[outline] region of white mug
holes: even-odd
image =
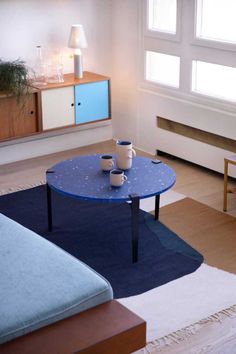
[[[132,147],[132,143],[128,141],[124,141],[118,140],[116,143],[116,155],[117,167],[124,170],[130,169],[132,166],[132,158],[136,156],[136,152]]]
[[[118,187],[122,186],[125,181],[127,180],[127,176],[125,174],[124,176],[124,171],[118,169],[114,169],[110,171],[110,182],[111,186]]]
[[[131,156],[125,156],[117,155],[116,157],[116,161],[117,167],[123,170],[127,170],[131,168],[132,166],[132,158],[129,157]]]
[[[114,163],[113,159],[111,155],[102,155],[100,158],[100,166],[103,171],[109,171],[114,167]]]

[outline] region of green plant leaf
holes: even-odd
[[[0,58],[0,91],[5,93],[8,95],[12,95],[16,96],[17,104],[23,95],[29,94],[30,85],[28,78],[28,70],[25,64],[25,62],[19,59],[12,61],[4,61]]]

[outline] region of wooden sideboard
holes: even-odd
[[[0,96],[0,141],[23,137],[35,134],[41,131],[41,119],[39,97],[39,93],[35,92],[29,95],[25,96],[20,103],[17,103],[15,97],[9,96],[4,95]]]
[[[81,79],[75,79],[73,74],[65,74],[63,83],[48,84],[40,87],[35,86],[33,92],[22,98],[21,102],[17,103],[14,96],[0,95],[0,141],[3,141],[35,135],[54,130],[75,127],[82,124],[89,124],[98,121],[111,119],[110,98],[110,79],[105,76],[89,72],[84,72],[84,77]]]

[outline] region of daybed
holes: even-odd
[[[145,322],[113,299],[112,289],[107,280],[93,270],[58,247],[12,220],[0,214],[0,314],[0,353],[35,353],[56,354],[78,353],[127,354],[145,346]]]

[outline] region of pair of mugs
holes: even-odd
[[[132,166],[132,158],[136,156],[136,152],[135,151],[132,147],[132,143],[128,141],[117,141],[116,144],[116,164],[119,169],[123,170],[127,170],[131,168]],[[114,161],[113,161],[111,156],[109,155],[105,155],[101,157],[101,169],[105,171],[110,171],[114,165]]]
[[[125,181],[127,180],[127,176],[124,175],[124,171],[120,169],[111,169],[114,167],[114,163],[113,159],[111,155],[104,155],[100,157],[100,166],[103,171],[110,171],[110,182],[111,186],[118,187],[122,186]]]

